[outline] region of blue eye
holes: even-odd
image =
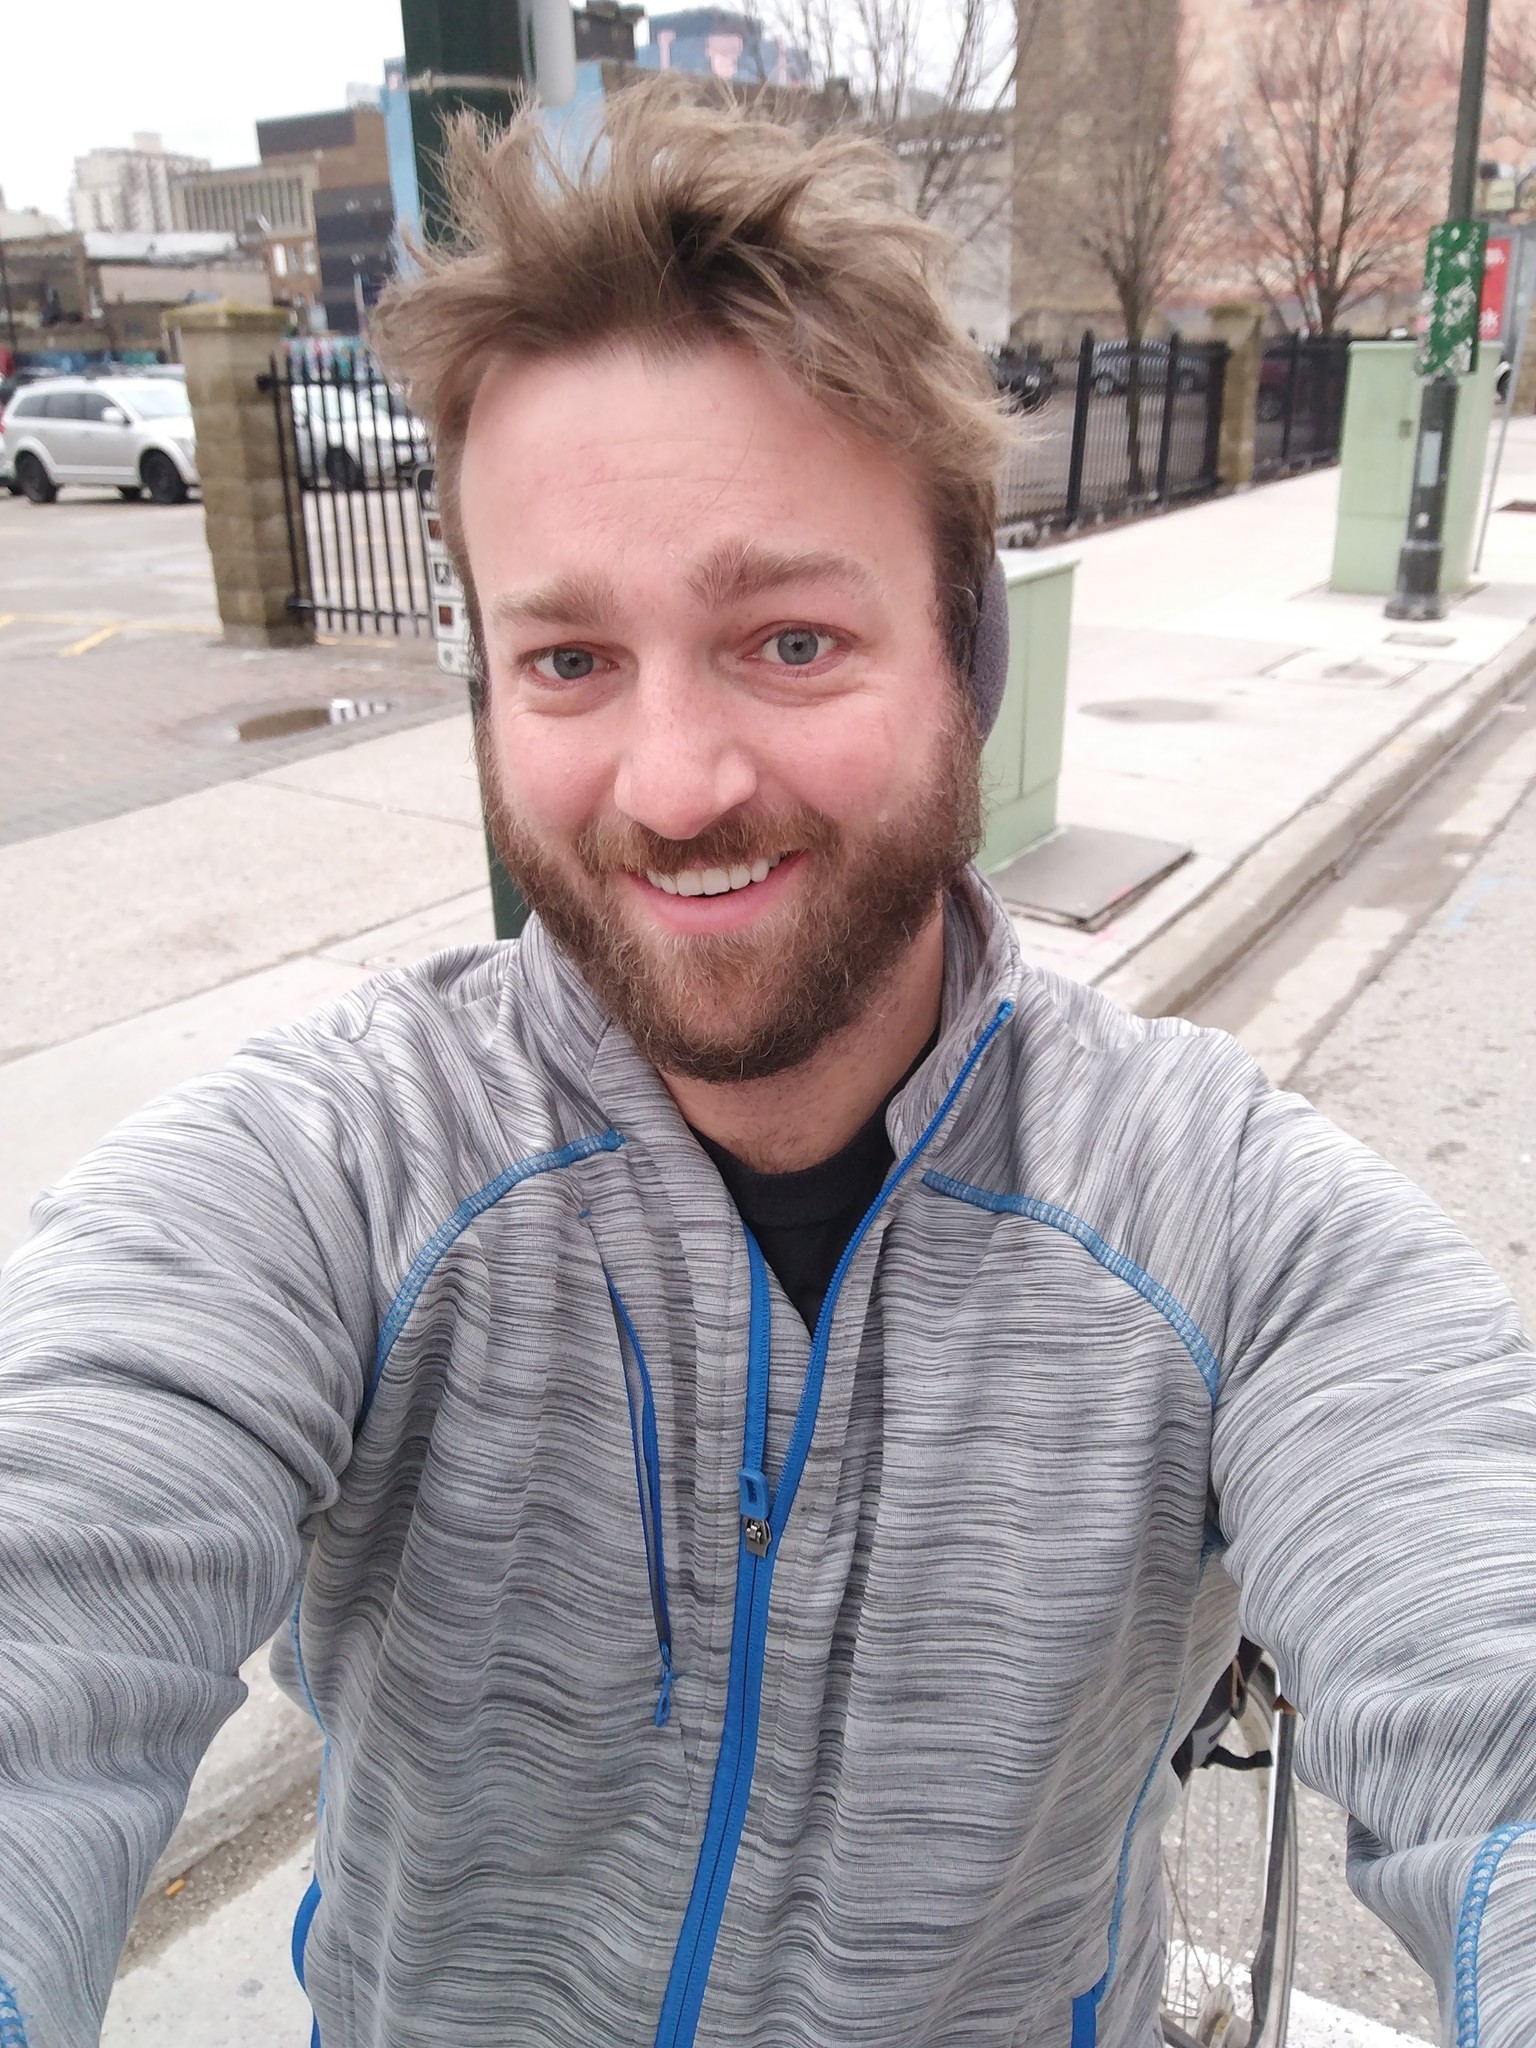
[[[786,666],[804,666],[813,662],[832,644],[831,637],[809,628],[789,628],[777,634],[768,644],[772,657]]]
[[[576,648],[555,648],[537,656],[531,664],[536,674],[547,680],[569,682],[583,679],[594,673],[595,657],[587,650]]]

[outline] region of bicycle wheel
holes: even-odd
[[[1284,2048],[1295,1950],[1297,1906],[1297,1850],[1292,1766],[1295,1714],[1279,1701],[1276,1677],[1266,1658],[1254,1662],[1245,1679],[1241,1657],[1224,1677],[1199,1725],[1199,1741],[1162,1839],[1169,1940],[1163,1992],[1163,2031],[1170,2048]]]

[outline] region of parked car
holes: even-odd
[[[61,373],[49,368],[18,368],[0,379],[0,419],[16,391],[30,384],[55,377]],[[0,489],[16,495],[19,490],[0,444]]]
[[[995,385],[1012,412],[1031,413],[1045,406],[1054,392],[1056,372],[1054,363],[1044,357],[1038,347],[1020,349],[1006,344],[988,354],[988,362]]]
[[[13,475],[15,485],[33,504],[47,504],[67,485],[114,485],[124,499],[136,499],[146,492],[156,503],[178,504],[199,481],[195,455],[195,432],[183,381],[123,376],[92,378],[69,375],[18,391],[0,418],[0,458]]]
[[[1125,395],[1130,385],[1131,345],[1121,338],[1094,343],[1092,378],[1093,389],[1101,395]],[[1166,339],[1148,339],[1140,343],[1140,383],[1142,390],[1161,390],[1167,383],[1171,347]],[[1205,391],[1209,383],[1209,361],[1204,352],[1181,351],[1175,373],[1176,389],[1181,392]]]
[[[299,473],[305,484],[315,484],[322,475],[336,491],[352,491],[409,476],[416,466],[431,460],[426,427],[380,384],[295,381],[290,387]]]

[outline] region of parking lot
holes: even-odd
[[[114,491],[73,489],[46,507],[0,493],[0,845],[90,822],[462,708],[462,685],[438,672],[426,637],[324,636],[315,648],[235,649],[222,642],[200,502],[175,507],[122,502]],[[363,713],[338,724],[303,725],[340,698]]]

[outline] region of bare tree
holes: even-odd
[[[1212,211],[1209,160],[1191,130],[1191,44],[1168,0],[1120,0],[1100,15],[1100,36],[1093,55],[1093,203],[1075,191],[1075,236],[1083,253],[1108,284],[1118,308],[1126,341],[1127,446],[1130,494],[1138,497],[1144,488],[1141,413],[1143,378],[1142,342],[1157,310],[1189,273],[1208,231]]]
[[[846,87],[849,120],[887,142],[907,169],[909,202],[921,219],[942,215],[952,232],[974,233],[1008,204],[1008,178],[998,174],[997,157],[1011,141],[1004,111],[1012,96],[1021,41],[1027,42],[1029,22],[1043,0],[1027,0],[1020,18],[1011,0],[787,0],[778,18],[781,36],[809,56],[813,83]]]
[[[1536,116],[1536,20],[1528,13],[1516,14],[1512,12],[1490,26],[1487,75],[1489,85],[1509,99],[1527,116]]]
[[[1381,287],[1400,267],[1427,223],[1432,191],[1425,113],[1434,106],[1434,52],[1414,0],[1286,0],[1254,23],[1245,51],[1248,85],[1244,127],[1246,139],[1232,193],[1234,218],[1250,237],[1250,261],[1257,284],[1272,303],[1287,297],[1297,302],[1305,326],[1330,333],[1348,308]]]

